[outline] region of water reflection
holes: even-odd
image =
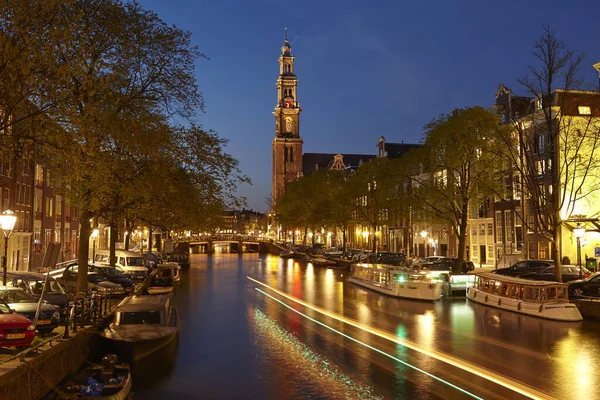
[[[273,372],[277,375],[280,382],[294,381],[295,385],[278,385],[283,391],[279,391],[280,398],[301,397],[312,397],[334,399],[378,399],[383,398],[374,394],[373,388],[359,384],[323,356],[304,344],[258,309],[249,310],[254,326],[256,342],[262,361],[276,367]]]
[[[172,300],[179,306],[182,324],[179,347],[174,358],[155,362],[135,370],[136,398],[185,398],[344,398],[348,393],[334,375],[326,374],[316,366],[329,362],[341,376],[350,377],[360,388],[373,387],[378,395],[388,398],[447,398],[446,389],[399,363],[353,343],[340,335],[329,333],[276,302],[257,294],[247,275],[307,302],[380,329],[427,348],[442,352],[527,384],[559,398],[600,398],[598,390],[600,379],[594,368],[600,364],[600,355],[595,351],[600,345],[600,324],[592,322],[572,323],[548,321],[472,303],[463,298],[446,299],[433,303],[404,300],[380,295],[347,282],[347,273],[269,256],[218,254],[213,256],[195,255],[191,257],[191,268],[183,272],[183,282]],[[320,319],[339,330],[429,371],[447,373],[447,367],[400,345],[375,338],[371,335],[325,318]],[[452,373],[450,379],[464,385],[480,388],[486,385],[480,378]],[[512,392],[496,394],[494,386],[486,397],[514,398]],[[314,316],[313,311],[294,305],[310,316]],[[329,386],[335,387],[333,396],[327,391]]]

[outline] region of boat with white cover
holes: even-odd
[[[391,296],[412,299],[434,301],[442,298],[442,282],[434,279],[428,274],[416,272],[406,268],[384,264],[371,264],[360,263],[352,265],[352,274],[348,281],[353,283],[376,291]]]
[[[468,285],[466,295],[469,300],[482,304],[531,316],[559,321],[581,321],[583,318],[578,308],[568,300],[568,284],[548,281],[537,281],[505,276],[497,274],[484,272],[476,275],[475,283]]]
[[[101,336],[107,340],[107,344],[115,349],[116,353],[122,358],[129,361],[135,361],[143,358],[150,354],[155,352],[167,345],[177,337],[179,329],[179,321],[176,307],[170,305],[170,297],[163,295],[156,296],[133,296],[127,297],[116,306],[113,320],[107,328],[100,332]]]

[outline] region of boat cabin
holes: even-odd
[[[507,298],[533,303],[539,303],[558,302],[556,303],[568,302],[568,284],[548,281],[536,281],[504,276],[492,273],[478,273],[474,287],[479,291]]]
[[[384,264],[355,264],[353,267],[352,276],[372,283],[384,287],[390,287],[395,282],[405,282],[409,281],[413,282],[418,281],[431,281],[431,274],[416,273],[408,269],[405,269],[401,267]]]
[[[113,323],[116,326],[129,325],[152,324],[166,325],[169,323],[170,305],[170,297],[160,295],[158,296],[133,296],[127,297],[116,306],[115,311],[115,317]]]

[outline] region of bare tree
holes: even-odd
[[[525,91],[527,102],[508,110],[506,117],[515,128],[515,134],[507,141],[504,151],[510,170],[514,171],[520,182],[513,182],[513,189],[522,185],[524,194],[521,203],[516,205],[522,211],[516,214],[527,228],[552,243],[551,256],[555,263],[557,280],[561,281],[562,232],[564,220],[578,215],[578,206],[594,197],[598,190],[598,164],[596,148],[600,139],[600,127],[596,108],[591,112],[599,94],[580,91],[583,83],[579,76],[580,69],[585,54],[568,48],[549,26],[545,25],[542,33],[535,43],[533,54],[537,60],[537,65],[529,66],[527,76],[519,80]],[[525,216],[534,215],[534,224]],[[581,104],[588,107],[581,109]]]

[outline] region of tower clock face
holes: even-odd
[[[293,122],[294,122],[293,117],[289,116],[285,118],[285,128],[286,132],[292,132]]]

